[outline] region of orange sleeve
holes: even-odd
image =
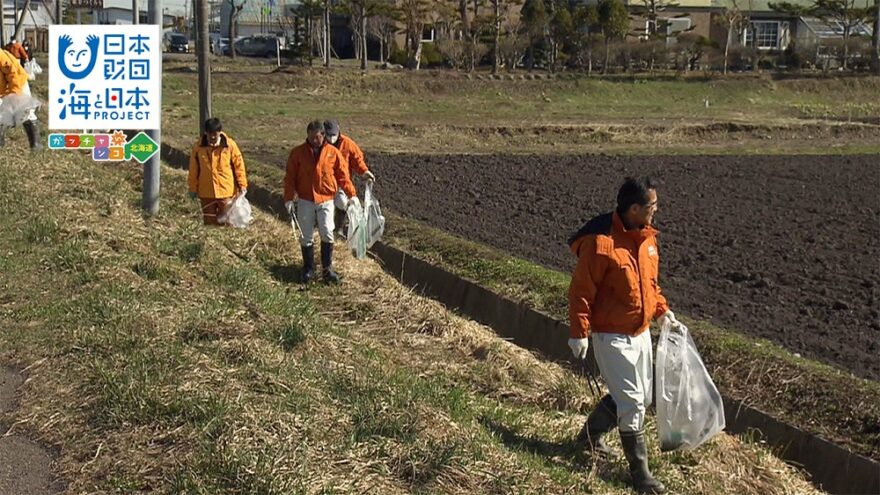
[[[295,156],[295,149],[290,152],[287,162],[284,180],[284,202],[295,200],[297,196],[296,182],[298,173],[298,163]]]
[[[339,152],[335,153],[336,159],[334,165],[334,174],[338,185],[346,194],[349,198],[353,198],[357,196],[356,189],[351,181],[345,161],[345,158]]]
[[[659,282],[659,246],[658,249],[658,263],[657,284],[655,284],[655,295],[657,302],[657,307],[654,316],[655,319],[661,316],[669,310],[668,301],[662,293]]]
[[[581,241],[581,245],[578,250],[578,262],[572,276],[569,289],[569,311],[570,333],[571,338],[586,338],[590,333],[590,325],[591,309],[602,281],[607,263],[606,258],[598,252],[595,237],[591,236]]]
[[[349,139],[351,147],[351,150],[347,157],[350,170],[352,170],[359,175],[363,175],[368,172],[368,168],[365,162],[364,154],[358,145],[354,141]]]
[[[0,83],[0,98],[11,94],[22,94],[24,86],[27,82],[28,75],[21,66],[17,59],[13,58],[9,52],[5,50],[5,53],[0,54],[0,71],[5,83],[5,88]]]
[[[198,192],[199,169],[199,165],[197,155],[197,146],[193,146],[190,157],[189,164],[188,182],[189,192]]]
[[[231,162],[237,185],[239,190],[248,188],[248,184],[246,170],[242,154],[237,144],[238,143],[233,143],[231,157]]]

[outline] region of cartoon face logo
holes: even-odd
[[[65,34],[59,38],[58,55],[58,63],[62,72],[67,78],[75,80],[82,79],[88,76],[94,68],[97,60],[100,41],[99,37],[93,35],[89,35],[84,46],[80,44],[76,44],[69,35]]]

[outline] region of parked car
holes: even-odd
[[[221,37],[218,42],[218,54],[222,56],[226,56],[230,54],[230,41],[228,37]]]
[[[189,52],[189,40],[184,34],[176,33],[171,33],[165,36],[165,52],[174,52],[185,53]]]
[[[272,36],[249,36],[236,41],[234,46],[237,54],[254,57],[266,57],[275,56],[278,48],[278,41],[276,37]]]
[[[210,42],[209,47],[210,53],[222,56],[229,55],[229,38],[220,36],[219,33],[211,33],[210,36],[211,44]]]

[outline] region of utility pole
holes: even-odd
[[[330,64],[332,46],[330,37],[331,35],[331,28],[330,24],[331,20],[330,6],[331,8],[330,0],[324,0],[323,25],[323,36],[324,58],[324,67],[329,68]]]
[[[197,46],[197,50],[199,77],[199,124],[200,134],[204,132],[204,122],[211,117],[212,113],[211,104],[212,99],[211,92],[211,72],[209,46],[210,40],[208,29],[208,22],[209,16],[208,7],[208,0],[196,0],[197,4],[198,39]]]
[[[25,0],[24,4],[17,19],[14,16],[14,30],[13,37],[20,42],[19,38],[23,24],[25,16],[25,12],[27,12],[30,7],[30,0]],[[16,7],[19,0],[14,0]]]
[[[161,104],[160,107],[160,128],[148,131],[148,133],[160,150],[144,164],[143,207],[145,213],[150,216],[155,216],[159,210],[160,186],[161,133]],[[160,39],[158,44],[160,51],[162,46],[163,16],[162,0],[149,0],[148,9],[148,24],[159,24]],[[133,14],[135,20],[140,14],[136,9]],[[137,0],[133,0],[133,6],[137,6]],[[159,100],[161,103],[161,88],[160,90]],[[161,81],[161,63],[159,67]]]
[[[880,0],[874,0],[875,13],[874,15],[875,19],[873,31],[873,52],[874,70],[877,75],[880,75]]]
[[[5,8],[0,8],[0,45],[4,44],[7,40],[5,30]],[[3,0],[0,0],[0,6],[2,6]]]
[[[63,23],[62,12],[62,0],[55,0],[55,24],[60,25],[64,24]]]

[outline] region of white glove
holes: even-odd
[[[667,310],[664,314],[657,318],[657,321],[661,328],[662,329],[665,325],[670,325],[670,328],[675,328],[681,325],[675,317],[674,313],[670,310]]]
[[[375,181],[375,177],[373,173],[369,171],[368,171],[364,173],[362,177],[366,179],[368,181],[373,182]]]
[[[359,198],[355,196],[349,200],[347,207],[349,207],[353,205],[361,206],[361,204]]]
[[[247,190],[246,188],[241,188],[238,195],[239,197],[243,197],[246,196]]]
[[[295,217],[295,205],[296,205],[295,201],[287,201],[284,206],[288,212],[291,217]]]
[[[573,353],[574,357],[581,359],[586,359],[589,347],[589,337],[585,338],[571,338],[568,340],[568,344],[571,349]]]

